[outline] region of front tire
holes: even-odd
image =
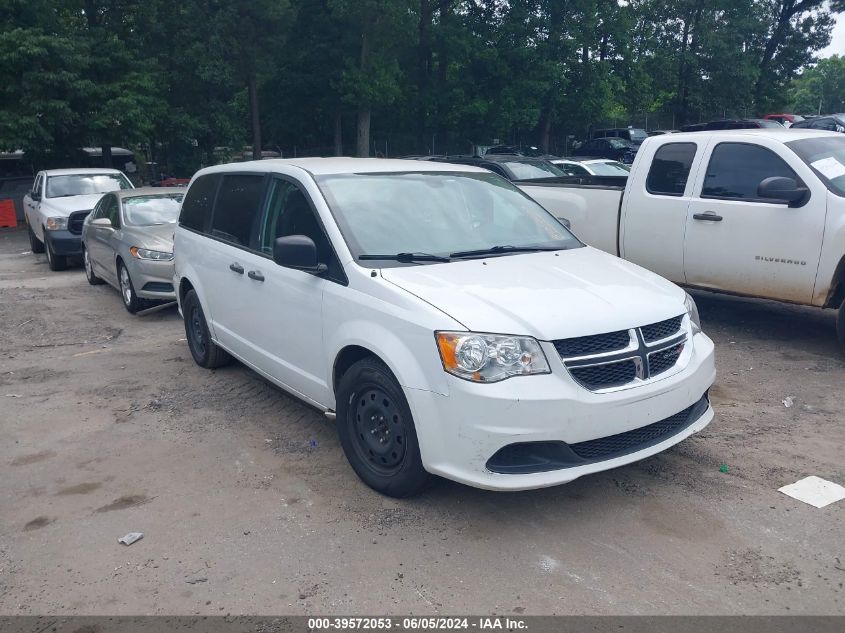
[[[843,352],[845,352],[845,302],[844,300],[838,311],[837,320],[837,331],[839,342],[842,348]]]
[[[65,256],[56,255],[53,251],[49,241],[45,239],[44,245],[48,265],[51,271],[62,271],[67,269],[68,264],[67,257]]]
[[[98,277],[93,271],[93,265],[91,261],[88,249],[83,246],[83,261],[86,278],[90,285],[100,285],[104,283],[104,280]]]
[[[213,369],[228,364],[231,360],[231,356],[211,339],[210,332],[201,306],[196,291],[192,289],[186,295],[182,303],[186,336],[192,356],[199,366],[209,369]]]
[[[117,268],[119,287],[122,300],[127,311],[133,314],[150,306],[149,302],[138,297],[136,293],[126,266],[122,261],[118,261]]]
[[[385,364],[374,358],[365,358],[352,365],[341,378],[337,393],[337,427],[344,452],[353,469],[362,481],[375,490],[387,496],[402,498],[418,494],[431,482],[431,476],[423,467],[413,418],[402,388]]]
[[[45,249],[44,243],[39,240],[32,229],[32,227],[27,225],[29,239],[31,247],[31,251],[36,254],[40,254],[44,253]]]

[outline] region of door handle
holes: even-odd
[[[707,213],[694,214],[693,217],[696,220],[719,222],[723,220],[723,217],[713,212],[705,212]]]
[[[229,269],[232,271],[242,275],[244,272],[244,268],[238,263],[236,262],[229,265]]]
[[[247,273],[249,278],[260,282],[263,282],[265,278],[264,278],[263,274],[259,271],[250,271]]]

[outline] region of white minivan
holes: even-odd
[[[652,456],[704,428],[714,416],[707,395],[715,376],[713,342],[701,331],[695,303],[682,289],[649,271],[581,243],[558,220],[505,179],[476,167],[400,160],[331,158],[260,161],[210,167],[197,172],[188,187],[175,236],[175,284],[192,357],[204,368],[219,367],[233,356],[282,388],[335,418],[342,446],[356,474],[375,490],[394,497],[419,493],[433,474],[489,490],[520,490],[554,485]]]

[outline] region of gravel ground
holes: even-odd
[[[845,501],[818,510],[776,492],[779,487],[811,474],[845,484],[843,394],[845,358],[836,347],[833,313],[761,301],[696,293],[706,332],[717,342],[719,376],[712,394],[717,417],[705,431],[662,454],[633,465],[551,489],[517,493],[486,492],[443,481],[420,498],[399,501],[381,497],[361,484],[345,461],[331,423],[238,364],[211,373],[193,365],[180,319],[174,309],[139,318],[127,314],[113,288],[88,286],[81,268],[51,273],[43,257],[30,254],[25,231],[1,231],[0,244],[0,614],[495,614],[845,614]],[[130,531],[144,531],[144,539],[128,548],[116,539]]]

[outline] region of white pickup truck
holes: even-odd
[[[837,323],[840,342],[845,344],[845,134],[800,129],[759,129],[664,135],[647,139],[637,154],[625,186],[575,185],[554,181],[523,181],[514,183],[560,219],[567,220],[574,233],[590,245],[633,262],[685,286],[840,310]]]
[[[37,172],[31,191],[24,196],[23,202],[32,253],[45,253],[50,270],[63,270],[67,267],[69,258],[82,256],[81,234],[84,220],[105,192],[133,188],[132,184],[123,173],[115,169],[78,168],[74,169],[56,169]]]

